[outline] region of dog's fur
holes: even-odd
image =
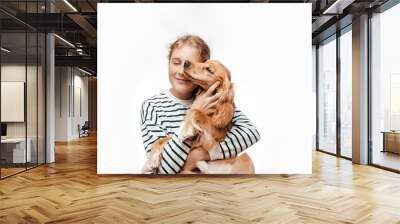
[[[179,135],[181,141],[192,140],[193,142],[191,150],[197,149],[209,151],[218,147],[219,143],[225,139],[226,134],[232,126],[232,120],[234,113],[234,92],[233,85],[230,80],[231,79],[229,71],[221,62],[209,60],[203,63],[197,63],[185,61],[183,75],[201,88],[196,95],[204,94],[215,82],[220,82],[219,86],[216,88],[216,92],[222,94],[218,101],[216,110],[212,115],[207,115],[202,111],[194,109],[188,110]],[[254,166],[250,157],[245,152],[238,157],[229,159],[210,161],[198,161],[194,163],[185,163],[181,173],[193,173],[194,169],[198,168],[201,173],[214,174],[254,174]],[[162,150],[164,145],[172,138],[168,136],[160,139],[153,143],[151,152],[148,153],[148,158],[143,168],[142,172],[147,172],[158,168],[160,164]]]

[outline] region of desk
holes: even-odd
[[[383,133],[383,151],[381,152],[390,152],[400,154],[400,133],[398,130],[397,132],[393,131],[384,131],[380,133]]]
[[[1,151],[2,149],[1,155],[6,161],[6,163],[20,163],[31,162],[31,148],[32,142],[30,138],[27,138],[27,142],[26,153],[25,155],[25,138],[7,138],[5,139],[1,139]]]

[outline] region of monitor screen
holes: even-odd
[[[7,124],[3,123],[1,123],[1,136],[7,136]]]

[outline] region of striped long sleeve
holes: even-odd
[[[230,158],[235,157],[240,153],[259,141],[260,135],[257,129],[247,117],[240,110],[236,109],[234,115],[232,122],[232,127],[226,136],[223,142],[220,142],[219,147],[210,151],[210,156],[211,160],[222,159]]]
[[[162,96],[157,96],[145,101],[142,105],[141,114],[141,127],[143,142],[146,153],[150,152],[152,144],[157,140],[168,135],[173,136],[165,145],[163,150],[161,163],[159,168],[158,173],[163,174],[175,174],[180,172],[187,158],[191,145],[180,141],[177,132],[188,108],[181,104],[177,103],[165,96],[161,95]]]
[[[185,102],[175,98],[167,92],[163,92],[148,99],[143,102],[141,110],[141,126],[144,148],[146,153],[150,152],[153,143],[159,139],[168,136],[173,137],[165,145],[163,150],[161,163],[159,170],[159,174],[175,174],[180,172],[187,158],[191,145],[185,142],[179,141],[179,130],[184,120],[186,113],[192,102]],[[260,139],[260,135],[256,128],[251,122],[240,110],[236,109],[233,118],[233,125],[231,129],[227,134],[223,142],[221,142],[217,148],[210,151],[210,156],[211,160],[221,159],[234,157],[254,144]]]

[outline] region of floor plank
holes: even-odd
[[[96,171],[96,137],[92,136],[73,142],[56,144],[56,163],[42,166],[0,181],[0,223],[152,223],[400,223],[400,175],[369,166],[354,165],[350,161],[338,158],[319,152],[313,152],[313,175],[270,175],[223,177],[206,177],[202,176],[180,177],[172,176],[156,178],[125,175],[111,176],[97,176]]]

